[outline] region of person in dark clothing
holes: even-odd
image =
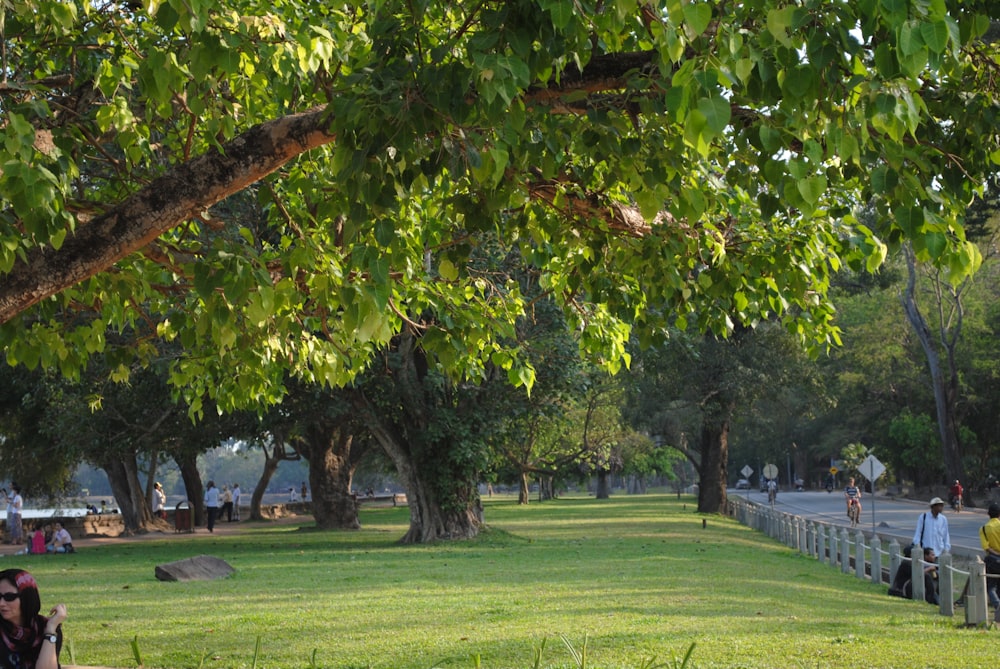
[[[912,599],[912,560],[901,562],[887,594]],[[925,601],[935,605],[939,604],[937,585],[937,568],[935,564],[924,565],[924,583]],[[927,563],[935,563],[937,559],[932,548],[925,548],[923,560]],[[905,557],[911,557],[910,546],[904,550]]]
[[[8,569],[0,572],[0,664],[3,669],[59,669],[58,655],[62,645],[62,633],[61,624],[67,617],[66,606],[61,603],[52,608],[48,617],[39,614],[41,606],[37,583],[29,573],[19,569]]]

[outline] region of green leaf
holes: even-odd
[[[899,208],[896,213],[896,223],[903,231],[906,236],[910,238],[916,237],[920,232],[924,225],[924,212],[922,207],[916,206]]]
[[[816,205],[826,190],[827,186],[827,178],[823,175],[818,175],[797,181],[797,188],[803,199],[811,205]]]
[[[713,96],[699,99],[697,106],[698,110],[704,115],[707,129],[715,136],[721,135],[728,125],[731,119],[731,103],[721,96]]]
[[[443,258],[438,265],[438,274],[444,279],[448,281],[454,281],[458,279],[458,272],[454,264],[448,258]]]
[[[923,237],[924,245],[930,256],[934,260],[939,259],[947,247],[947,238],[942,232],[930,232]]]
[[[701,35],[707,28],[711,22],[712,16],[712,5],[709,3],[689,3],[684,6],[683,11],[684,19],[693,36]]]
[[[788,31],[792,23],[795,7],[789,6],[782,9],[772,9],[768,11],[766,24],[768,32],[781,44],[789,48],[793,47]]]
[[[923,42],[933,53],[940,54],[944,52],[948,45],[950,33],[948,25],[943,19],[932,22],[925,22],[920,25],[920,31]]]

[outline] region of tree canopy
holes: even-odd
[[[74,375],[97,352],[124,375],[128,356],[159,356],[159,340],[179,342],[186,353],[172,363],[172,383],[192,398],[213,397],[222,409],[280,398],[286,370],[308,381],[347,384],[396,333],[409,328],[451,373],[476,375],[485,361],[503,367],[516,383],[532,383],[532,368],[502,344],[528,305],[514,282],[496,279],[468,262],[482,233],[520,254],[579,330],[581,346],[613,368],[626,360],[625,343],[633,330],[652,341],[669,322],[721,333],[768,318],[781,319],[801,338],[820,345],[838,340],[827,292],[831,274],[845,263],[877,267],[889,247],[909,240],[919,257],[939,263],[959,279],[978,265],[978,252],[963,236],[961,213],[997,158],[997,48],[981,38],[1000,9],[994,1],[720,2],[593,0],[380,0],[355,5],[282,0],[25,1],[0,3],[0,337],[8,362],[52,366]],[[878,226],[865,226],[851,214],[857,204],[876,200]],[[111,350],[107,330],[136,333],[129,350]]]

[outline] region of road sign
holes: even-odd
[[[859,470],[869,481],[873,482],[879,478],[885,471],[885,466],[873,455],[869,455],[864,461],[859,468]]]
[[[835,467],[831,467],[829,470],[829,473],[833,475],[835,475],[837,474],[839,470]]]
[[[752,474],[754,471],[749,465],[745,465],[743,469],[742,467],[741,473],[745,478],[749,479],[749,478]]]
[[[775,479],[778,474],[778,469],[776,465],[768,463],[764,466],[763,471],[764,476],[768,479]]]

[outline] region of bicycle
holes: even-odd
[[[776,488],[768,488],[768,501],[772,509],[774,508],[776,501],[776,496],[777,492]]]
[[[848,516],[851,522],[851,527],[854,528],[860,523],[861,507],[860,503],[855,500],[850,500],[848,507]]]

